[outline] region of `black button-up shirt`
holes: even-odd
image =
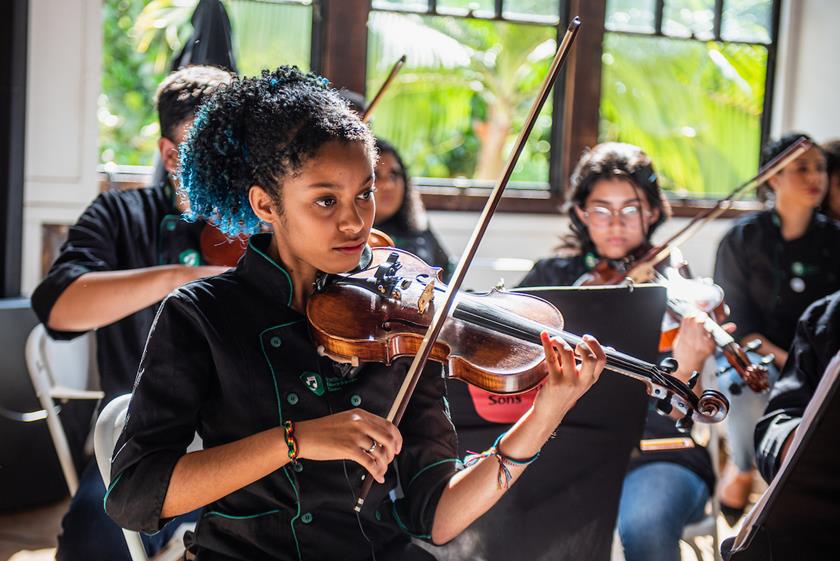
[[[173,292],[161,305],[142,360],[124,432],[116,446],[106,510],[121,526],[153,532],[161,527],[160,513],[173,468],[198,431],[206,449],[232,442],[291,420],[299,422],[359,407],[385,417],[410,363],[402,358],[389,367],[370,363],[349,372],[316,352],[305,317],[291,308],[292,290],[290,275],[266,254],[272,235],[262,234],[251,237],[247,252],[234,271],[188,284]],[[207,506],[197,526],[196,539],[199,560],[369,559],[373,549],[378,560],[424,558],[429,555],[410,543],[410,534],[429,537],[440,493],[458,468],[456,436],[445,403],[445,384],[440,368],[425,370],[400,427],[404,440],[403,450],[388,471],[385,485],[374,485],[358,520],[353,510],[354,494],[360,486],[363,469],[353,461],[299,461],[297,467],[289,465]],[[393,503],[387,492],[398,487]],[[281,438],[276,446],[286,447]]]
[[[793,343],[790,349],[788,360],[771,392],[770,398],[765,414],[756,425],[755,436],[757,467],[768,483],[774,477],[780,466],[779,455],[787,439],[800,423],[805,410],[831,360],[840,349],[840,291],[813,303],[798,322]]]
[[[69,230],[68,237],[50,270],[31,296],[32,307],[45,327],[54,304],[66,288],[79,277],[89,272],[125,270],[168,264],[200,265],[199,236],[203,223],[186,223],[181,217],[173,202],[172,189],[167,185],[124,191],[109,191],[98,196]],[[143,348],[157,308],[157,304],[96,330],[98,368],[106,403],[114,397],[131,391]],[[48,332],[55,339],[65,340],[80,336],[81,332],[59,331],[47,328]]]
[[[725,235],[718,248],[714,279],[723,289],[731,312],[729,320],[736,324],[735,338],[739,340],[750,333],[759,333],[784,350],[790,347],[797,321],[806,308],[814,301],[840,289],[840,224],[819,213],[815,213],[804,236],[794,240],[786,240],[782,237],[779,216],[775,211],[765,211],[743,218]]]
[[[519,286],[571,286],[583,275],[591,270],[598,261],[598,257],[589,253],[584,255],[543,259],[537,262],[532,269],[519,284]],[[635,454],[632,458],[628,470],[631,471],[647,463],[664,461],[674,463],[690,469],[703,480],[711,492],[714,487],[715,476],[708,451],[700,445],[685,450],[659,451]],[[645,425],[643,438],[650,439],[685,436],[676,429],[675,421],[658,413],[652,401],[650,401]]]

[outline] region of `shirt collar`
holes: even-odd
[[[273,239],[273,233],[259,233],[251,236],[245,253],[237,266],[237,271],[243,275],[246,280],[256,288],[270,297],[272,301],[281,301],[284,305],[291,307],[293,295],[293,285],[290,275],[282,263],[274,260],[269,254],[269,249]]]

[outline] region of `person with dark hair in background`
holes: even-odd
[[[105,395],[101,407],[119,395],[131,392],[138,365],[159,302],[173,289],[195,279],[220,273],[227,268],[202,266],[198,244],[201,224],[184,224],[180,214],[187,209],[184,198],[178,196],[178,147],[192,123],[197,109],[210,93],[230,82],[231,74],[215,67],[191,66],[174,72],[165,78],[158,88],[156,102],[160,125],[159,153],[169,178],[162,184],[140,189],[105,192],[98,196],[69,231],[68,238],[47,275],[31,295],[32,307],[52,338],[70,339],[96,329],[97,362],[101,385]],[[105,488],[95,461],[91,461],[82,473],[79,487],[63,520],[57,555],[58,560],[130,559],[121,529],[106,516],[102,507]],[[175,527],[146,540],[147,547],[154,548],[164,544]]]
[[[774,364],[768,369],[771,387],[787,359],[798,318],[812,302],[840,288],[840,224],[817,212],[828,188],[825,157],[819,146],[814,146],[768,181],[766,187],[772,192],[773,208],[739,219],[724,237],[719,245],[715,267],[715,282],[723,288],[731,313],[730,319],[736,326],[735,339],[743,344],[758,339],[762,345],[756,350],[760,355],[774,354]],[[733,525],[745,510],[752,484],[755,462],[754,432],[756,423],[767,406],[768,394],[755,393],[744,387],[737,395],[731,391],[737,374],[731,373],[720,378],[720,388],[730,400],[731,407],[727,422],[727,432],[732,459],[725,471],[719,489],[721,509]],[[762,151],[761,164],[767,163],[805,135],[791,133],[767,144]],[[721,357],[718,364],[723,365],[726,360]]]
[[[393,239],[397,247],[413,253],[429,264],[443,268],[445,281],[452,270],[449,257],[429,226],[426,211],[416,187],[411,182],[402,159],[394,146],[382,139],[376,139],[376,146],[379,154],[376,168],[377,202],[374,226],[384,232]]]
[[[621,143],[602,143],[583,154],[574,171],[567,197],[572,234],[564,239],[561,256],[540,260],[521,282],[519,286],[571,286],[582,280],[602,258],[613,261],[622,269],[627,259],[649,249],[651,235],[670,216],[670,208],[660,189],[652,161],[639,147]],[[619,507],[618,528],[626,560],[631,561],[679,561],[679,540],[686,525],[700,521],[714,484],[714,473],[708,453],[703,447],[696,446],[682,450],[642,452],[633,457],[624,480]],[[703,315],[682,319],[672,354],[680,365],[674,375],[685,381],[714,353],[714,343],[703,326]],[[651,401],[644,431],[645,440],[683,436],[675,429],[674,420],[659,414]]]
[[[832,140],[821,145],[826,161],[826,168],[829,182],[829,186],[824,200],[819,210],[831,219],[840,220],[840,140]]]
[[[181,182],[196,216],[211,216],[226,234],[251,234],[246,253],[233,270],[179,287],[162,303],[142,357],[124,431],[116,444],[106,505],[108,514],[126,528],[156,532],[174,516],[204,507],[193,544],[198,560],[358,559],[396,560],[429,559],[431,555],[411,542],[412,535],[440,544],[451,540],[499,500],[533,460],[577,399],[597,381],[607,358],[595,338],[585,336],[577,348],[541,333],[548,374],[531,408],[485,452],[460,465],[442,375],[421,377],[399,429],[385,418],[411,361],[399,359],[390,364],[364,363],[357,367],[337,363],[319,353],[311,337],[305,309],[319,279],[368,265],[364,258],[375,211],[375,147],[371,132],[323,78],[284,66],[258,77],[238,79],[214,94],[201,109],[181,152]],[[358,514],[352,508],[365,470],[377,482]],[[204,450],[186,453],[196,431],[203,438]],[[256,233],[263,222],[271,225],[272,233]]]

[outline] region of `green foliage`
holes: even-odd
[[[369,26],[368,59],[368,91],[372,94],[382,83],[394,60],[404,53],[408,62],[377,109],[372,125],[375,132],[400,148],[413,174],[428,177],[474,177],[483,151],[492,148],[482,144],[477,128],[499,114],[512,117],[502,149],[484,155],[488,159],[504,162],[540,84],[546,74],[555,46],[556,29],[552,27],[447,17],[422,17],[414,15],[373,12]],[[549,100],[540,116],[513,177],[515,181],[547,183],[551,124],[551,104]]]
[[[615,140],[639,145],[653,158],[666,188],[698,195],[712,195],[727,192],[756,172],[758,160],[767,50],[762,46],[698,42],[607,33],[604,40],[600,140]]]
[[[159,131],[153,97],[157,86],[168,72],[173,54],[179,51],[192,32],[190,22],[197,0],[103,0],[103,50],[102,93],[99,100],[100,148],[100,162],[127,165],[149,165],[153,162]],[[257,74],[263,68],[271,68],[284,64],[295,64],[304,69],[309,69],[312,8],[308,6],[275,4],[242,0],[229,0],[225,2],[233,30],[234,48],[240,72],[246,75]]]

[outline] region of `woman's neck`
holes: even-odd
[[[781,233],[784,240],[792,240],[797,239],[803,236],[807,230],[813,214],[813,208],[808,206],[789,204],[777,205],[775,210],[781,221]]]

